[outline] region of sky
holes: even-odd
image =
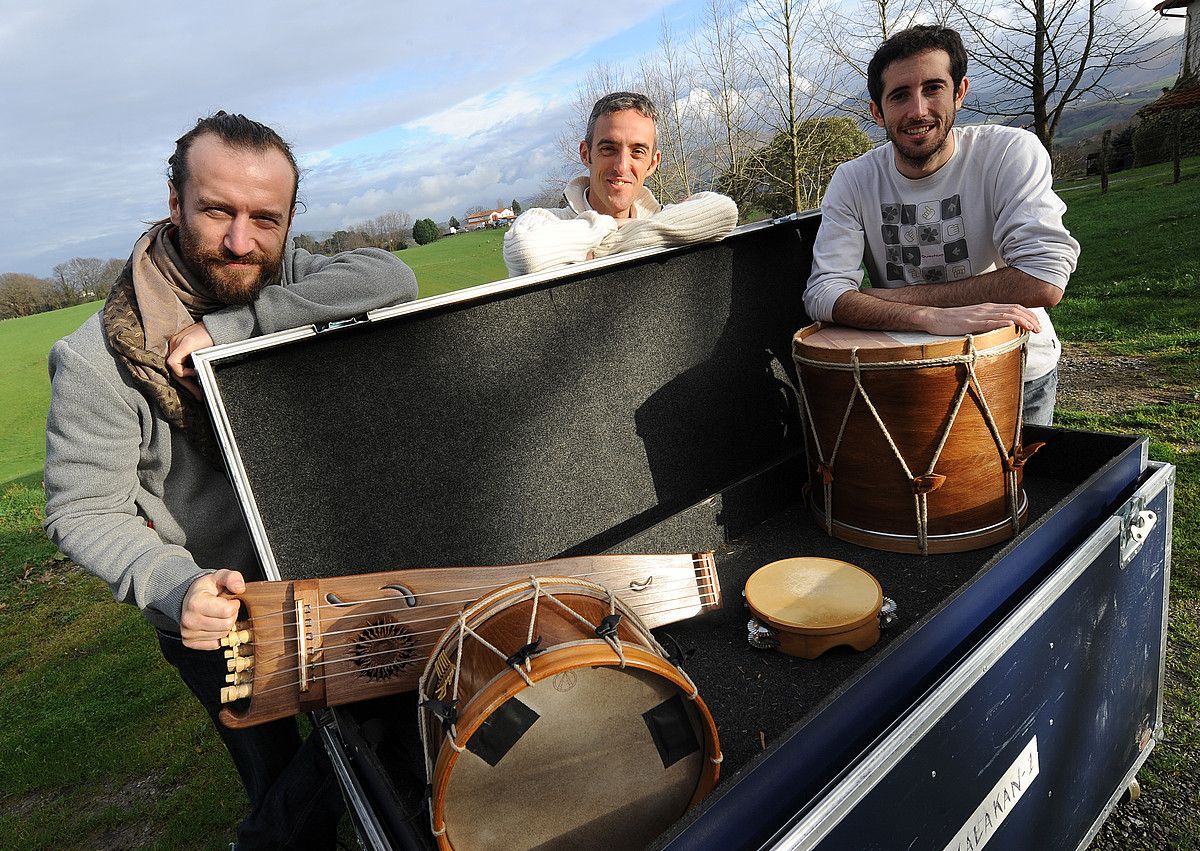
[[[663,18],[675,32],[687,33],[703,17],[706,0],[609,0],[595,7],[552,0],[404,2],[250,0],[152,4],[122,0],[0,0],[0,271],[49,275],[54,265],[74,257],[125,258],[146,223],[167,215],[166,162],[176,140],[202,116],[223,108],[270,124],[294,145],[301,168],[300,208],[292,232],[326,232],[394,210],[442,221],[478,206],[534,197],[561,168],[559,136],[571,126],[576,88],[597,64],[631,63],[654,50]]]
[[[272,126],[295,147],[301,169],[301,207],[292,232],[328,231],[393,210],[443,221],[474,206],[535,196],[560,165],[558,138],[571,120],[575,87],[598,62],[630,61],[652,49],[664,14],[673,27],[689,28],[702,11],[703,0],[606,0],[602,14],[580,15],[578,5],[554,0],[495,2],[288,2],[249,0],[197,3],[54,0],[37,3],[0,1],[0,270],[48,275],[55,264],[77,256],[125,257],[147,221],[167,215],[166,162],[176,140],[201,117],[219,109],[243,113]]]

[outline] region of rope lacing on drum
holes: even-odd
[[[815,426],[810,429],[818,457],[817,469],[822,481],[826,534],[832,534],[832,496],[833,468],[837,453],[842,443],[842,438],[860,386],[856,380],[856,387],[852,392],[845,411],[829,459],[825,458]],[[800,395],[804,406],[807,422],[814,422],[802,376],[799,376]]]
[[[1017,470],[1028,454],[1018,451],[1015,446],[1010,450],[1005,447],[976,373],[976,365],[980,357],[973,335],[967,335],[968,349],[966,353],[927,358],[873,363],[860,363],[857,347],[851,348],[849,364],[819,361],[795,355],[797,363],[821,369],[852,372],[855,384],[846,407],[830,459],[825,461],[814,427],[812,431],[820,462],[817,471],[824,483],[826,532],[832,534],[832,496],[833,464],[855,401],[860,394],[906,477],[912,482],[919,548],[922,555],[928,555],[928,494],[942,486],[946,477],[933,472],[968,391],[973,383],[985,422],[1001,456],[1006,459],[1006,487],[1009,497],[1010,515],[1014,530],[1019,530],[1019,495],[1016,478]],[[965,374],[929,465],[921,476],[914,476],[862,383],[862,372],[869,371],[919,368],[964,365]],[[1012,340],[988,350],[986,357],[996,357],[1020,347],[1023,374],[1026,334],[1020,334]],[[1023,399],[1019,402],[1016,435],[1021,434]],[[801,392],[807,416],[813,419],[801,381]]]
[[[619,660],[619,668],[623,670],[626,666],[626,659],[623,649],[623,645],[615,631],[611,634],[601,633],[594,624],[559,600],[552,594],[541,587],[540,582],[536,577],[531,577],[535,592],[534,602],[530,625],[530,632],[532,636],[533,622],[537,613],[537,601],[540,596],[544,596],[572,618],[590,629],[613,649]],[[607,588],[603,588],[608,597],[610,616],[616,615],[616,599],[612,591]]]

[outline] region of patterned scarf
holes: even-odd
[[[220,454],[203,401],[195,398],[176,381],[166,364],[168,341],[176,332],[198,321],[206,314],[225,306],[208,286],[190,277],[175,245],[176,227],[167,221],[155,225],[139,239],[129,260],[112,288],[103,310],[103,325],[108,341],[128,370],[136,385],[152,402],[171,425],[183,431],[188,439],[215,468],[221,468]]]

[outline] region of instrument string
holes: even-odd
[[[661,570],[668,569],[678,572],[682,569],[682,565],[647,565],[643,572],[625,565],[580,574],[570,573],[566,578],[593,579],[610,574],[616,574],[630,577],[631,582],[637,581],[638,577],[659,575]],[[504,581],[492,581],[485,584],[417,593],[413,592],[413,596],[430,597],[452,594],[463,594],[469,592],[481,592],[472,595],[467,601],[472,601],[485,593],[511,583]],[[405,599],[403,592],[398,591],[386,596],[336,603],[323,603],[318,605],[318,609],[338,609],[353,605],[387,602]],[[287,610],[260,615],[257,619],[261,621],[274,617],[285,617],[290,614]],[[541,568],[541,564],[533,564],[529,573],[536,575],[565,575],[560,573],[540,574],[535,568]],[[704,570],[705,581],[711,581],[710,571]],[[695,580],[698,585],[701,581],[699,572],[695,572]],[[403,586],[403,577],[399,577],[394,584]],[[521,576],[510,581],[519,582],[526,577]],[[694,570],[697,566],[694,562],[689,569]],[[337,593],[331,591],[325,593]]]
[[[427,661],[428,653],[423,656],[417,655],[402,662],[391,661],[377,665],[358,667],[350,670],[310,677],[309,682],[321,682],[348,676],[358,676],[373,671],[393,667],[398,664],[412,664]],[[278,684],[260,690],[256,689],[253,695],[262,695],[281,690],[294,690],[299,682],[300,665],[288,668],[281,668],[271,672],[271,676],[292,674],[296,676],[293,681]],[[700,603],[694,601],[687,605],[665,608],[655,608],[654,613],[659,614],[696,608]],[[437,641],[426,644],[422,644],[410,649],[417,652],[429,650],[438,645]],[[358,657],[362,658],[396,652],[391,648],[380,651],[374,651]],[[337,661],[350,662],[349,658],[339,660],[324,660],[312,664],[332,664]],[[354,646],[353,643],[322,648],[321,653],[336,647]],[[450,614],[445,620],[454,620],[455,616]],[[429,632],[441,632],[445,630],[432,630]],[[373,639],[362,643],[370,643]]]
[[[658,593],[674,593],[673,589],[682,585],[688,589],[695,589],[702,605],[715,605],[719,600],[719,586],[714,581],[699,581],[692,577],[678,577],[664,580],[644,591],[620,591],[616,592],[626,604],[638,608],[651,608],[658,602],[674,602],[675,597],[654,597],[650,589]],[[460,607],[475,601],[476,597],[428,603],[419,603],[415,606],[408,606],[403,599],[390,596],[346,604],[336,607],[345,611],[344,617],[381,616],[396,614],[416,614],[419,609],[428,610],[447,607]],[[275,616],[284,616],[283,628],[296,628],[295,612],[285,611],[258,616],[252,619],[251,626],[256,630]],[[432,614],[422,617],[404,617],[402,625],[416,624],[451,617],[453,614]],[[353,608],[382,602],[400,604],[392,608],[378,609],[363,613],[349,610]],[[322,638],[350,632],[359,632],[364,627],[359,626],[341,630],[328,630],[321,633]],[[260,646],[286,643],[292,639],[283,638],[269,641],[255,641]]]

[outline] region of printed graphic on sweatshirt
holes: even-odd
[[[881,205],[882,233],[886,256],[886,280],[910,284],[937,283],[970,277],[972,273],[963,220],[960,195],[956,194],[948,198],[912,204],[886,203]]]

